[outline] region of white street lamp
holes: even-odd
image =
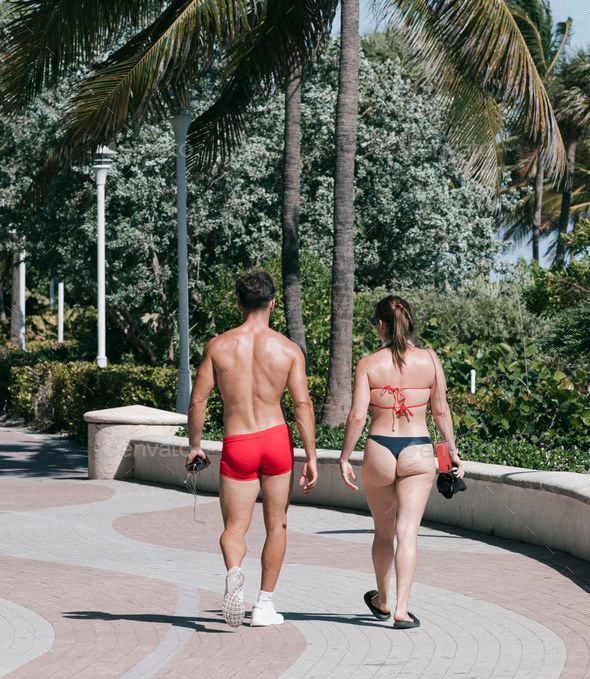
[[[25,325],[26,303],[26,289],[25,291],[26,277],[25,262],[26,254],[24,250],[21,250],[19,257],[19,265],[18,269],[19,283],[19,296],[18,300],[19,312],[19,323],[18,346],[20,351],[24,352],[26,348],[25,343]]]
[[[60,281],[58,284],[58,342],[63,344],[64,338],[64,282]]]
[[[97,199],[97,305],[98,327],[98,343],[97,366],[102,369],[107,366],[106,347],[105,287],[105,187],[107,175],[112,163],[112,157],[116,154],[105,146],[100,146],[97,150],[93,167],[95,172]]]
[[[171,120],[175,136],[176,156],[177,204],[178,277],[179,307],[179,366],[176,407],[176,411],[182,413],[188,413],[191,386],[191,378],[189,360],[189,319],[188,296],[187,211],[186,162],[186,141],[187,133],[191,120],[190,115],[185,111],[179,111]]]

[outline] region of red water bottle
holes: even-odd
[[[450,455],[449,450],[449,446],[446,441],[436,442],[436,454],[438,461],[439,472],[443,473],[446,472],[450,472],[452,468]]]

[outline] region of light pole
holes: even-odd
[[[26,277],[25,262],[26,254],[24,250],[21,250],[19,257],[18,275],[19,279],[19,297],[18,301],[19,311],[19,322],[18,343],[19,351],[24,352],[26,348],[25,337],[25,325],[26,303],[26,289],[25,291]]]
[[[105,187],[107,175],[112,163],[112,157],[116,154],[105,146],[100,146],[97,150],[93,167],[95,172],[97,199],[97,306],[98,328],[98,343],[97,366],[102,369],[107,366],[106,347],[105,287]]]
[[[188,297],[188,259],[187,236],[187,198],[186,175],[186,138],[191,119],[187,111],[183,110],[176,113],[171,121],[175,136],[177,195],[177,222],[178,268],[179,317],[179,365],[176,407],[176,411],[182,413],[188,413],[191,386],[191,378],[189,360],[189,320]]]
[[[63,344],[64,338],[64,282],[60,281],[58,284],[58,342]]]

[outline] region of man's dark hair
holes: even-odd
[[[235,291],[239,302],[242,308],[246,311],[255,311],[264,309],[275,296],[276,290],[274,282],[271,276],[265,271],[253,271],[238,276],[235,283]]]

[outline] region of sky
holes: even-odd
[[[571,17],[573,21],[573,33],[571,41],[571,48],[575,49],[583,47],[590,48],[590,0],[550,0],[554,21],[559,22]],[[360,0],[361,14],[361,33],[371,32],[376,29],[375,20],[372,11],[373,0]],[[504,255],[503,259],[509,262],[515,261],[520,257],[531,258],[531,245],[524,244],[514,247]],[[542,256],[549,244],[542,239],[540,245],[541,254]],[[339,32],[339,18],[337,17],[334,24],[335,32]],[[546,260],[542,257],[542,263]]]

